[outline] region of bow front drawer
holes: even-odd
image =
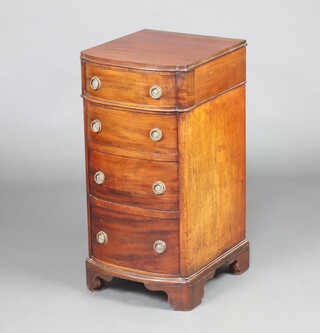
[[[137,104],[164,107],[175,107],[176,102],[175,91],[175,74],[166,72],[157,72],[127,69],[108,66],[102,66],[85,63],[85,69],[84,92],[86,95],[95,97],[99,99],[104,99],[109,103],[116,102]]]
[[[109,107],[87,102],[85,107],[86,111],[86,116],[87,132],[89,144],[93,143],[103,145],[125,149],[155,153],[173,154],[177,152],[177,119],[175,115],[156,115],[128,112],[121,109],[113,109]]]
[[[92,226],[92,243],[93,255],[96,259],[113,264],[140,270],[170,274],[177,274],[179,269],[178,231],[179,225],[178,220],[158,219],[106,210],[95,206],[91,206]]]
[[[101,153],[93,150],[89,150],[89,177],[90,193],[95,197],[112,202],[137,207],[165,211],[178,211],[178,164],[175,162],[165,162],[151,161]]]

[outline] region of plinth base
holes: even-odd
[[[174,310],[186,311],[191,310],[200,304],[204,293],[204,286],[206,281],[214,277],[217,268],[225,264],[229,264],[230,271],[234,274],[241,274],[249,268],[249,242],[245,240],[236,246],[217,258],[189,277],[168,277],[153,275],[142,272],[136,272],[104,265],[103,265],[90,258],[86,259],[87,285],[89,290],[94,291],[101,289],[105,281],[110,281],[115,277],[143,283],[147,289],[154,291],[163,291],[167,293],[168,297],[168,301]]]

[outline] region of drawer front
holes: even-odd
[[[90,193],[94,196],[98,198],[117,203],[144,208],[156,210],[178,210],[178,166],[176,162],[160,162],[137,159],[102,153],[90,149],[89,154],[89,175]],[[164,194],[156,194],[162,191],[164,189]]]
[[[122,68],[108,67],[86,64],[85,74],[85,90],[87,94],[100,98],[102,98],[113,101],[124,102],[155,106],[166,106],[175,107],[175,78],[174,74],[171,74],[159,72],[153,72],[135,71]],[[156,99],[151,97],[150,90],[154,86],[161,87],[162,93],[161,97]],[[93,78],[99,79],[91,83]]]
[[[116,147],[133,150],[157,153],[177,153],[177,120],[176,116],[153,115],[136,113],[112,109],[107,107],[102,107],[92,103],[86,103],[87,131],[89,140],[96,143]]]
[[[134,269],[167,274],[178,274],[179,270],[178,220],[157,219],[122,213],[106,210],[95,206],[91,206],[92,240],[92,253],[94,257],[105,262]],[[159,248],[161,251],[165,248],[164,253],[158,253],[154,250],[155,242],[159,245],[159,241],[163,242]]]

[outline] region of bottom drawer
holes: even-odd
[[[178,232],[179,224],[178,220],[172,220],[153,218],[111,211],[92,205],[91,210],[92,253],[94,257],[104,262],[138,270],[175,275],[179,273],[179,255]],[[163,253],[157,253],[164,251]]]

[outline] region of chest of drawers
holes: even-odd
[[[217,268],[227,263],[233,273],[240,274],[249,267],[249,244],[245,236],[245,40],[211,37],[150,30],[143,30],[135,33],[81,52],[82,76],[82,93],[84,107],[88,216],[89,256],[86,261],[88,288],[93,291],[101,288],[104,282],[116,277],[141,282],[149,289],[165,291],[168,295],[168,300],[175,310],[190,310],[201,303],[205,282],[213,277]]]

